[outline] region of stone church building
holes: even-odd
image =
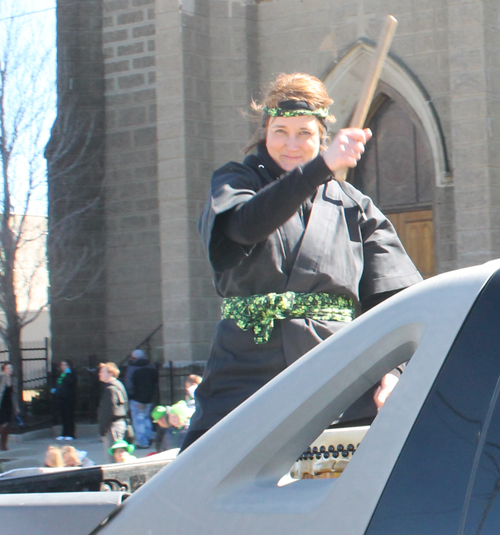
[[[322,79],[335,102],[330,110],[337,118],[333,132],[349,123],[386,14],[392,14],[399,23],[366,123],[375,132],[364,159],[348,179],[373,198],[394,223],[408,251],[425,277],[499,257],[500,245],[500,3],[489,0],[58,0],[58,73],[59,113],[48,150],[51,223],[66,225],[73,213],[84,214],[69,239],[52,239],[49,254],[51,271],[53,358],[72,357],[83,363],[93,353],[101,360],[121,360],[155,330],[155,357],[167,360],[205,360],[220,307],[196,227],[206,196],[212,171],[228,160],[242,160],[242,149],[254,129],[245,115],[251,98],[259,99],[259,89],[281,72],[304,71]],[[57,276],[68,257],[88,260],[70,283]],[[59,298],[62,286],[73,288],[72,298]]]

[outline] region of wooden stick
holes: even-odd
[[[384,62],[389,50],[397,25],[397,20],[389,14],[386,18],[375,52],[369,74],[365,80],[363,88],[349,127],[358,128],[363,128],[373,97],[376,87],[378,83]],[[348,171],[347,167],[339,170],[334,174],[337,181],[345,181]]]

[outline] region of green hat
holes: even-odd
[[[170,413],[178,415],[182,425],[184,426],[189,420],[194,413],[194,409],[189,407],[185,401],[182,400],[171,406]]]
[[[155,423],[164,416],[167,412],[167,408],[164,406],[157,406],[151,411],[151,416],[153,423]]]
[[[114,450],[123,448],[127,450],[130,455],[135,449],[134,445],[127,442],[128,441],[122,440],[117,440],[108,450],[108,452],[112,457],[114,453]]]

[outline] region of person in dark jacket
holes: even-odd
[[[104,385],[98,409],[98,421],[99,431],[106,454],[110,462],[114,462],[114,458],[108,453],[109,448],[117,441],[124,439],[127,425],[126,420],[128,412],[128,397],[125,387],[118,379],[120,372],[116,364],[111,362],[100,365],[99,374],[99,379]]]
[[[367,196],[337,176],[342,169],[355,167],[372,135],[370,129],[342,128],[328,145],[328,123],[334,120],[328,109],[333,102],[321,80],[305,73],[282,73],[269,86],[260,103],[253,102],[252,109],[260,124],[247,148],[248,155],[243,162],[229,162],[214,172],[208,197],[198,227],[207,256],[211,264],[216,292],[223,298],[221,319],[216,328],[203,380],[196,392],[196,409],[184,444],[185,448],[268,382],[328,337],[338,332],[361,312],[422,279],[401,243],[392,224]],[[386,377],[377,398],[384,399],[394,382]],[[365,417],[358,412],[356,419]]]
[[[131,352],[131,358],[125,380],[125,384],[130,402],[130,409],[135,435],[137,448],[148,448],[153,438],[153,431],[151,417],[150,419],[151,410],[158,384],[158,374],[156,368],[150,364],[143,351],[138,349]]]
[[[61,362],[60,367],[61,373],[58,378],[55,386],[52,390],[55,396],[55,403],[57,410],[60,415],[62,427],[61,435],[56,438],[56,440],[73,440],[75,437],[75,414],[77,377],[73,369],[73,364],[69,358]]]
[[[12,365],[8,362],[3,362],[1,365],[0,380],[0,451],[8,451],[8,442],[9,426],[14,412],[17,416],[20,413],[17,395],[17,385],[16,380],[13,376],[14,370]]]

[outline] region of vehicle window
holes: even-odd
[[[471,477],[481,436],[500,373],[500,329],[496,326],[500,301],[500,277],[497,273],[486,286],[465,322],[419,415],[397,462],[366,533],[370,535],[456,534],[461,532],[463,514],[467,512]],[[498,533],[500,523],[494,531],[477,531],[495,487],[499,481],[499,462],[500,426],[492,425],[491,441],[481,458],[481,474],[489,473],[488,477],[481,477],[477,482],[468,520],[476,529],[467,529],[462,533]],[[494,503],[498,506],[496,493]]]
[[[492,414],[488,429],[484,431],[485,437],[480,437],[481,454],[477,456],[478,460],[469,485],[471,499],[466,501],[466,509],[463,516],[464,520],[464,533],[491,534],[497,534],[500,529],[500,407],[499,398],[500,386],[499,382],[492,400]],[[500,357],[500,347],[497,355]]]

